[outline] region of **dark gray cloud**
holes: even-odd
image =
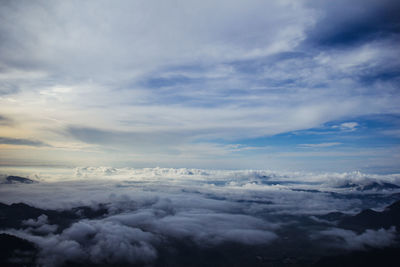
[[[51,146],[41,141],[26,139],[16,138],[0,137],[0,144],[20,145],[29,146],[41,147],[46,146]]]
[[[163,147],[169,146],[182,143],[189,135],[186,133],[170,132],[146,131],[142,132],[106,130],[87,127],[71,126],[66,129],[66,134],[76,139],[89,144],[97,144],[107,146],[111,146],[118,149],[129,149],[133,148],[140,149],[146,148],[148,152],[157,151]]]
[[[312,3],[313,7],[320,11],[321,18],[313,29],[308,34],[308,40],[319,45],[327,47],[338,47],[358,45],[376,40],[389,39],[393,39],[393,42],[398,42],[400,31],[400,19],[398,15],[400,11],[400,3],[395,0],[384,0],[380,1],[368,0],[366,1],[353,1],[350,6],[347,1],[321,1]]]

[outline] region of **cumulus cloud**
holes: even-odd
[[[22,224],[29,226],[32,226],[37,227],[48,223],[48,217],[46,215],[42,214],[36,220],[32,219],[29,219],[22,222]]]
[[[33,232],[30,228],[23,230],[11,230],[5,231],[33,242],[41,249],[38,262],[47,266],[56,266],[61,265],[67,261],[83,262],[88,261],[95,263],[140,263],[154,261],[157,257],[157,248],[167,240],[190,240],[201,247],[211,247],[228,242],[232,242],[247,245],[255,245],[268,244],[279,237],[273,231],[280,226],[269,223],[264,220],[247,215],[218,212],[218,207],[213,211],[211,206],[201,208],[195,205],[187,205],[183,208],[167,199],[163,199],[145,203],[134,203],[125,198],[125,201],[114,203],[110,210],[111,215],[99,220],[90,220],[84,219],[71,225],[59,234],[51,234],[50,230],[47,236],[37,236],[44,233],[39,231],[47,222],[47,216],[41,215],[36,220],[30,219],[22,223],[36,228]],[[115,206],[120,206],[119,211]]]
[[[73,225],[61,234],[61,238],[73,240],[77,242],[83,246],[83,250],[87,253],[91,261],[99,263],[102,262],[127,262],[131,263],[147,261],[154,259],[157,255],[155,248],[149,242],[156,242],[156,237],[152,234],[137,228],[128,227],[108,221],[82,221]]]
[[[81,260],[85,259],[85,255],[80,246],[77,242],[70,240],[60,240],[59,235],[52,235],[43,237],[29,234],[25,232],[11,230],[6,232],[30,241],[36,244],[41,250],[37,263],[44,266],[59,266],[63,264],[68,260]]]
[[[57,231],[58,227],[59,226],[55,225],[48,224],[48,218],[46,215],[42,214],[36,220],[31,218],[31,219],[26,220],[22,221],[22,225],[27,226],[29,227],[25,230],[28,232],[32,232],[36,234],[46,235],[54,232]]]
[[[139,229],[126,226],[107,221],[86,221],[84,220],[74,224],[60,234],[43,236],[32,235],[27,231],[8,230],[7,232],[28,240],[39,246],[40,251],[38,263],[47,266],[59,266],[68,261],[76,262],[78,261],[82,262],[89,261],[95,263],[133,263],[150,261],[156,258],[157,252],[150,242],[156,242],[157,238],[153,234],[145,232]]]
[[[347,188],[337,188],[337,182],[346,180],[361,184],[364,180],[373,179],[380,181],[400,181],[399,175],[376,175],[357,173],[325,173],[279,172],[264,170],[245,170],[241,171],[193,169],[151,168],[138,169],[130,168],[94,167],[82,167],[71,170],[69,180],[65,179],[65,173],[41,174],[41,184],[11,184],[0,187],[0,202],[11,203],[24,202],[40,208],[63,210],[85,205],[95,210],[101,206],[106,212],[95,218],[85,218],[83,214],[69,225],[52,225],[45,214],[22,221],[22,229],[7,229],[6,232],[34,242],[40,248],[39,263],[48,266],[55,266],[68,262],[89,262],[105,264],[120,263],[142,264],[157,261],[163,248],[176,245],[176,242],[198,249],[217,249],[228,245],[256,247],[265,247],[280,244],[286,231],[313,215],[324,214],[334,211],[340,211],[346,213],[355,213],[366,207],[381,207],[388,204],[383,191],[381,203],[379,196],[373,195],[373,203],[361,192],[354,192]],[[361,249],[369,246],[382,247],[392,244],[397,232],[393,229],[368,230],[360,234],[347,230],[334,228],[317,232],[309,229],[303,234],[309,235],[316,240],[333,240],[337,247],[344,246],[350,249]],[[322,227],[332,227],[332,223],[321,220],[313,220]]]

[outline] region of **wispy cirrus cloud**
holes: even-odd
[[[111,7],[106,1],[79,3],[20,3],[8,2],[2,6],[0,33],[3,38],[0,47],[4,52],[0,57],[1,105],[10,119],[18,121],[15,125],[7,125],[7,136],[13,136],[17,133],[27,133],[20,138],[44,140],[55,147],[85,147],[96,143],[99,152],[106,156],[106,149],[120,150],[130,143],[143,148],[139,153],[145,156],[156,149],[167,155],[171,148],[160,144],[163,139],[186,148],[201,143],[213,144],[217,147],[239,144],[249,147],[263,147],[261,143],[254,144],[255,140],[290,132],[322,128],[335,122],[342,132],[356,132],[363,127],[356,118],[378,115],[386,116],[400,114],[398,103],[400,99],[398,92],[400,62],[393,56],[398,54],[397,16],[389,15],[399,8],[395,1],[369,1],[358,4],[361,9],[349,8],[342,12],[345,3],[341,1],[333,6],[329,2],[314,3],[291,1],[268,3],[255,0],[233,4],[228,1],[206,1],[201,3],[174,1],[168,3],[118,1]],[[317,143],[304,140],[294,145]],[[120,158],[130,156],[122,149]],[[319,143],[344,142],[336,139]]]
[[[4,137],[0,137],[0,144],[15,145],[25,146],[42,147],[48,147],[49,145],[41,141],[28,139],[12,138]]]
[[[300,144],[299,147],[308,148],[322,148],[336,146],[343,144],[339,142],[329,142],[327,143],[310,144]]]

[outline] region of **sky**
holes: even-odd
[[[2,0],[0,11],[0,166],[67,166],[174,167],[223,169],[258,169],[350,171],[357,170],[379,173],[400,173],[400,3],[394,0],[316,1],[289,0],[275,1],[176,1],[12,1]]]

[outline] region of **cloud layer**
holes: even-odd
[[[343,133],[351,134],[366,128],[354,119],[380,115],[385,121],[399,115],[399,84],[398,37],[397,1],[363,1],[350,7],[342,0],[333,5],[327,1],[316,3],[301,1],[267,2],[255,0],[238,3],[227,1],[171,1],[160,3],[154,1],[136,2],[121,0],[111,4],[106,1],[52,3],[44,2],[5,2],[0,13],[1,54],[0,59],[0,123],[3,145],[8,150],[0,154],[9,165],[40,164],[77,165],[80,161],[92,165],[109,164],[143,166],[169,166],[222,167],[255,167],[285,166],[295,161],[284,155],[286,148],[278,144],[278,152],[256,139],[296,131],[323,127],[327,123],[338,122],[342,131],[319,144],[345,143],[340,147],[330,148],[341,153],[343,159],[359,150],[353,142],[341,140]],[[378,167],[386,164],[392,169],[399,165],[389,163],[395,139],[377,159],[368,160],[372,152],[362,145],[365,156],[360,162],[352,162],[353,169]],[[311,163],[291,154],[296,160],[291,169],[312,168]],[[34,147],[20,148],[21,143]],[[389,129],[395,133],[398,124]],[[312,148],[328,149],[329,145]],[[313,144],[303,140],[300,144]],[[231,149],[241,145],[241,150]],[[37,157],[46,162],[36,162]]]
[[[395,187],[374,189],[357,190],[358,187],[374,183],[388,183],[400,185],[400,175],[377,175],[358,173],[323,173],[277,172],[262,170],[233,171],[194,169],[147,168],[143,169],[100,167],[82,167],[62,172],[43,172],[29,175],[41,182],[32,184],[17,183],[0,185],[0,201],[7,204],[23,202],[38,208],[75,212],[68,223],[64,223],[55,215],[42,214],[37,217],[23,220],[19,229],[7,229],[2,231],[36,243],[40,250],[38,263],[47,266],[57,266],[71,262],[107,264],[152,264],[169,253],[181,255],[185,249],[200,251],[224,251],[231,246],[279,258],[281,254],[292,253],[287,247],[310,245],[304,252],[319,257],[327,252],[323,250],[327,245],[330,250],[349,250],[391,246],[395,241],[397,234],[395,228],[375,230],[369,229],[362,233],[334,227],[336,222],[317,217],[332,212],[342,212],[346,214],[354,214],[365,208],[381,209],[396,200],[400,189]],[[87,206],[95,210],[104,209],[104,212],[91,217],[85,216],[81,209],[72,208]],[[303,251],[303,247],[295,251]]]

